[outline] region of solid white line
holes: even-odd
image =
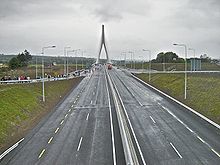
[[[158,89],[148,84],[139,78],[131,74],[131,76],[143,83],[149,87],[155,90],[165,96],[172,100],[180,105],[184,107],[188,110],[195,114],[201,118],[205,120],[216,127],[216,128],[220,129],[220,125],[219,125],[213,121],[201,114],[188,106],[184,104],[176,99],[172,97],[167,94],[166,94]]]
[[[154,119],[150,116],[150,117],[154,124],[155,123],[156,123]]]
[[[46,150],[47,149],[43,149],[40,154],[38,158],[40,159]]]
[[[111,104],[110,99],[109,90],[107,82],[107,79],[105,75],[106,85],[107,90],[108,102],[109,106],[110,120],[111,135],[112,142],[112,146],[113,158],[113,165],[114,165],[118,164],[116,162],[116,155],[115,146],[114,131],[113,125],[112,112]]]
[[[20,144],[18,143],[21,143],[24,139],[23,137],[22,139],[18,141],[18,142],[13,145],[8,149],[1,154],[0,156],[0,160],[4,157],[14,149]]]
[[[125,113],[126,117],[128,120],[128,122],[130,126],[131,130],[135,140],[137,147],[141,157],[141,159],[144,165],[146,165],[146,163],[142,152],[139,144],[135,133],[134,134],[134,130],[129,118],[125,107],[121,97],[117,88],[115,84],[114,83],[115,82],[111,82],[114,84],[116,90],[118,94],[118,96],[119,98]]]
[[[83,138],[84,137],[81,137],[77,148],[77,151],[81,150],[80,149]]]
[[[53,139],[53,137],[51,137],[48,142],[49,145]]]
[[[220,154],[213,149],[211,149],[219,158],[220,156]]]
[[[86,119],[87,120],[88,120],[90,113],[88,113]]]
[[[55,130],[55,134],[58,132],[59,128],[59,127]]]
[[[170,142],[170,144],[175,151],[178,155],[181,159],[182,158],[181,154],[180,154],[173,144]]]

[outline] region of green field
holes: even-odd
[[[76,79],[59,81],[49,82],[45,82],[46,104],[42,102],[42,83],[22,84],[0,85],[0,145],[0,151],[1,151],[23,136],[30,129],[46,114],[53,109],[56,104],[76,85],[81,81],[81,78],[74,78]]]
[[[183,63],[165,63],[164,65],[166,71],[176,70],[177,71],[184,71],[185,69],[185,64]],[[220,71],[220,65],[218,65],[214,63],[202,63],[201,66],[201,70],[205,71],[209,70],[207,71]],[[151,68],[152,70],[163,71],[163,64],[161,63],[151,63]],[[138,69],[142,69],[142,63],[138,62],[140,63],[135,63],[135,66],[133,62],[132,67],[133,68]],[[148,69],[149,65],[149,63],[144,63],[143,66],[144,69]],[[188,63],[187,66],[187,70],[190,70],[190,63]],[[128,68],[131,68],[131,64],[126,64],[127,69]]]
[[[170,95],[181,101],[197,111],[202,114],[219,124],[220,124],[220,74],[188,74],[187,98],[185,101],[184,96],[184,74],[153,74],[152,77],[150,84]],[[138,74],[137,76],[146,82],[148,82],[148,74]]]

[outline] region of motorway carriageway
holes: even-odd
[[[84,165],[88,164],[95,165],[101,165],[105,164],[114,165],[120,165],[125,164],[125,156],[123,150],[122,141],[114,105],[113,97],[106,75],[104,67],[99,68],[101,69],[95,71],[91,76],[84,78],[80,84],[70,93],[62,103],[58,105],[54,111],[43,119],[24,139],[18,146],[1,160],[0,165],[5,164],[19,165],[42,164],[69,164]],[[180,164],[199,165],[203,164],[216,165],[220,163],[220,131],[211,126],[195,116],[190,114],[184,109],[156,93],[136,80],[129,74],[118,69],[107,70],[120,96],[125,112],[132,137],[139,160],[144,159],[147,165],[152,164],[158,165],[162,164],[173,165]]]

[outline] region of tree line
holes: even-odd
[[[30,53],[26,50],[23,51],[25,52],[20,53],[15,57],[12,58],[9,62],[9,67],[12,69],[16,69],[16,68],[28,66],[29,61],[33,60],[32,59],[32,57]]]

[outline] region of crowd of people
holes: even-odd
[[[30,77],[24,76],[17,76],[19,77],[13,76],[15,77],[7,76],[3,76],[1,79],[1,81],[5,81],[16,80],[20,80],[18,81],[23,80],[30,80]]]

